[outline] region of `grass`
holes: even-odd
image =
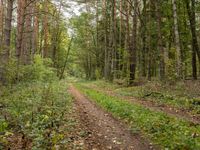
[[[109,96],[104,93],[99,92],[93,89],[87,88],[81,84],[76,84],[76,87],[87,96],[92,100],[96,101],[95,102],[106,110],[110,112],[115,116],[123,120],[129,124],[134,132],[140,131],[147,136],[152,140],[154,144],[158,144],[164,149],[174,149],[195,150],[200,149],[200,126],[192,124],[186,121],[173,117],[169,116],[164,113],[160,112],[156,112],[149,110],[149,109],[139,105],[134,105],[126,101],[124,101],[116,97]]]
[[[37,150],[44,149],[54,148],[59,145],[60,148],[66,149],[66,145],[68,148],[70,144],[70,141],[69,135],[73,132],[76,122],[70,115],[72,110],[72,100],[71,96],[67,92],[67,84],[63,81],[56,81],[51,83],[47,82],[47,83],[42,82],[22,83],[16,85],[12,88],[4,89],[0,98],[1,113],[0,114],[0,149],[6,149],[6,147],[13,144],[17,144],[12,141],[13,139],[22,138],[17,135],[24,135],[33,150]],[[17,140],[20,141],[20,139]]]
[[[98,88],[103,89],[108,91],[109,90],[115,93],[116,96],[126,96],[135,97],[139,99],[152,101],[158,104],[165,104],[169,106],[187,110],[196,115],[196,114],[200,114],[200,83],[191,81],[185,82],[180,82],[175,85],[169,85],[156,82],[150,82],[143,85],[138,86],[128,87],[120,86],[116,84],[110,83],[103,81],[96,81],[94,82],[85,82],[84,84],[88,86],[95,86]]]

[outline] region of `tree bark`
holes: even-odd
[[[0,2],[0,50],[2,50],[3,46],[3,35],[4,21],[4,1],[2,0]]]
[[[6,77],[4,76],[6,76],[5,72],[6,74],[6,66],[9,60],[10,45],[11,37],[11,29],[12,25],[11,27],[12,20],[13,4],[13,0],[7,0],[7,8],[5,20],[4,35],[4,40],[2,50],[0,52],[0,61],[1,65],[0,72],[0,79],[4,84],[6,81]]]
[[[157,26],[158,42],[158,47],[160,55],[160,64],[159,62],[160,68],[160,78],[161,80],[165,79],[165,63],[164,54],[165,56],[164,51],[163,43],[162,30],[162,23],[161,12],[160,7],[161,5],[160,0],[156,0],[156,7],[157,11],[156,12],[157,22]]]
[[[192,36],[192,62],[193,74],[193,78],[196,79],[197,79],[197,69],[196,58],[196,54],[198,57],[199,63],[200,65],[200,52],[198,43],[197,39],[196,28],[196,22],[195,7],[195,0],[191,0],[191,7],[190,4],[189,0],[185,0],[188,14],[190,23],[190,28]]]
[[[18,65],[23,62],[22,58],[23,52],[22,50],[23,44],[24,37],[23,39],[24,33],[23,35],[24,31],[25,17],[25,0],[18,0],[17,3],[17,7],[18,5],[17,10],[17,39],[16,44],[17,42],[16,51],[16,56],[18,60]]]
[[[34,54],[38,52],[38,47],[39,33],[39,19],[38,15],[35,15],[33,21],[34,22],[33,25],[33,35],[32,50],[32,58]],[[36,3],[35,2],[34,8],[34,12],[37,12],[38,10]]]
[[[174,28],[175,40],[176,56],[176,63],[177,67],[176,65],[177,70],[178,78],[181,78],[182,76],[182,69],[181,54],[181,50],[180,39],[178,26],[178,22],[177,7],[176,0],[172,0],[173,10],[173,14]]]
[[[147,44],[147,4],[146,0],[143,0],[143,11],[142,22],[143,22],[141,26],[141,32],[142,44],[141,59],[141,72],[143,73],[141,73],[143,77],[146,77],[146,60]]]
[[[33,5],[34,4],[30,2],[32,1],[31,0],[27,0],[27,5],[28,3],[29,4],[28,6],[26,7],[25,16],[25,22],[24,33],[25,31],[24,35],[24,39],[23,43],[24,41],[23,48],[23,60],[24,62],[22,63],[26,64],[30,64],[31,63],[31,59],[32,43],[32,36],[33,32],[32,23]],[[31,3],[30,5],[29,3]]]
[[[137,14],[138,4],[138,0],[135,0],[134,3],[134,11],[132,19],[133,19],[132,35],[132,44],[130,50],[130,75],[129,84],[132,84],[135,79],[136,67],[136,62],[137,46],[137,20],[138,22]]]
[[[44,58],[48,57],[48,49],[49,48],[48,41],[49,37],[49,33],[48,29],[49,31],[48,26],[48,14],[46,13],[44,14],[43,23],[44,37],[44,41],[43,52],[43,56]],[[48,8],[47,4],[48,6],[48,2],[49,1],[45,0],[44,5],[44,9],[45,7],[44,11],[47,12],[48,12]]]

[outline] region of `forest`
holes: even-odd
[[[200,0],[195,0],[0,0],[0,150],[137,150],[200,150]]]

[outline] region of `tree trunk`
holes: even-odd
[[[164,53],[163,41],[162,36],[162,27],[161,12],[160,7],[161,5],[160,0],[156,0],[156,7],[157,11],[156,12],[157,22],[158,42],[158,47],[160,55],[160,78],[162,81],[165,77],[165,68]]]
[[[3,46],[3,35],[4,21],[4,1],[2,0],[0,2],[0,52],[2,50]]]
[[[13,4],[13,0],[7,0],[7,8],[5,20],[4,35],[4,41],[2,49],[0,53],[0,61],[1,65],[0,72],[0,80],[4,82],[4,83],[6,82],[5,75],[6,77],[5,72],[6,66],[9,60],[10,43],[11,39],[11,26],[12,20]]]
[[[193,78],[196,79],[197,79],[197,69],[196,58],[196,54],[197,54],[199,62],[200,65],[200,52],[198,43],[197,39],[196,28],[196,22],[195,7],[195,0],[191,0],[191,6],[190,8],[190,4],[189,0],[185,0],[188,13],[190,24],[190,28],[192,36],[192,62],[193,74]]]
[[[107,32],[108,25],[107,10],[107,1],[105,0],[103,0],[103,6],[102,4],[103,9],[102,7],[103,11],[104,27],[104,75],[105,79],[108,79],[109,73],[109,67],[108,56],[109,58],[107,43],[108,39],[107,34],[108,36],[108,30]]]
[[[33,55],[38,52],[38,47],[39,33],[39,20],[38,15],[35,15],[33,21],[34,22],[33,25],[33,35],[32,50],[32,55]],[[38,10],[36,4],[34,6],[34,12],[37,12]]]
[[[178,27],[178,22],[177,7],[176,0],[172,0],[173,10],[173,14],[174,28],[175,40],[176,56],[176,63],[177,67],[176,65],[177,70],[178,78],[182,78],[182,69],[181,54],[181,50],[180,39]]]
[[[132,19],[133,19],[132,35],[132,43],[130,51],[130,75],[129,84],[132,84],[135,79],[136,67],[136,61],[137,45],[137,14],[138,4],[138,0],[135,0],[134,3],[134,14]]]
[[[23,53],[22,49],[23,45],[23,41],[24,37],[23,39],[24,33],[23,35],[24,31],[25,17],[25,1],[23,0],[18,0],[17,3],[17,7],[18,5],[17,10],[17,41],[16,52],[16,56],[18,60],[18,65],[23,62],[22,57]]]
[[[49,35],[48,31],[49,33],[48,28],[48,14],[46,13],[44,14],[43,23],[44,37],[44,43],[43,52],[43,56],[44,58],[48,57],[48,47],[49,49],[48,42]],[[45,10],[43,11],[48,12],[48,6],[47,8],[48,2],[49,1],[45,0],[44,6]]]
[[[30,5],[26,7],[25,21],[24,36],[23,52],[23,60],[24,62],[22,63],[26,64],[30,64],[31,63],[31,59],[32,43],[32,32],[33,34],[32,29],[33,31],[32,24],[32,17],[33,7],[33,3],[31,3],[31,0],[28,0],[27,3],[28,4]],[[29,4],[30,3],[32,4]]]
[[[143,0],[143,10],[142,23],[143,21],[141,28],[141,32],[142,44],[141,59],[141,72],[143,73],[141,73],[143,77],[146,77],[146,60],[147,44],[147,5],[146,0]]]
[[[114,78],[115,80],[116,76],[116,58],[117,60],[116,55],[117,43],[116,39],[117,41],[116,37],[117,39],[116,34],[116,24],[117,26],[116,21],[116,0],[113,0],[112,3],[112,25],[111,23],[112,29],[111,35],[112,37],[111,36],[112,42],[112,62],[111,66],[112,70],[111,68],[112,72],[111,70],[112,74],[112,79]]]
[[[151,80],[152,74],[152,49],[151,42],[152,38],[151,35],[152,37],[151,33],[152,35],[151,30],[152,29],[148,29],[148,53],[147,51],[148,55],[147,53],[148,57],[147,55],[148,59],[148,72],[147,77],[148,75],[148,80]],[[148,24],[149,28],[152,26],[152,1],[150,0],[148,5],[149,9],[148,7],[149,10],[148,13]]]

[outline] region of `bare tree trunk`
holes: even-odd
[[[125,35],[124,45],[125,53],[128,54],[130,49],[130,5],[128,1],[124,1],[124,8],[123,8],[125,11]],[[128,61],[124,61],[123,63],[123,67],[124,77],[128,77],[127,76],[128,73],[127,73],[130,67],[129,62],[129,59],[127,55],[124,55],[124,59],[123,57],[124,60],[128,60]]]
[[[129,1],[128,3],[126,0],[125,5],[126,9],[125,7],[126,13],[126,27],[125,42],[125,49],[128,50],[129,50],[130,46],[129,48],[130,44],[130,19],[129,21],[130,13],[130,6]]]
[[[2,50],[3,46],[3,35],[4,21],[4,1],[2,0],[0,2],[0,50]]]
[[[138,0],[135,0],[134,3],[134,11],[133,20],[132,35],[132,45],[129,47],[131,47],[130,50],[130,77],[129,84],[132,84],[135,79],[136,68],[136,64],[137,60],[136,62],[137,45],[137,20],[138,22],[137,18],[138,20],[137,14],[138,4]]]
[[[123,63],[123,59],[124,43],[124,36],[123,32],[124,26],[124,17],[122,13],[123,9],[123,0],[120,0],[119,4],[120,6],[120,21],[119,36],[119,47],[120,45],[119,49],[120,47],[119,52],[119,58],[118,65],[118,69],[120,72],[119,77],[121,78],[123,75],[123,71],[122,73],[123,69],[123,65],[122,61]]]
[[[32,15],[33,7],[33,3],[31,3],[31,0],[28,0],[27,3],[28,4],[30,5],[26,7],[25,16],[25,24],[24,33],[25,31],[24,35],[24,39],[23,43],[24,41],[23,48],[23,58],[24,64],[30,64],[31,60],[31,55],[32,39]],[[32,4],[29,4],[30,3]]]
[[[147,77],[148,75],[148,80],[151,80],[152,74],[152,49],[151,42],[152,38],[151,35],[152,37],[151,33],[152,34],[150,29],[148,29],[148,53],[147,51],[148,55],[147,53],[148,57],[147,55],[148,59],[148,73]],[[152,10],[152,1],[150,0],[148,6],[149,7],[148,10],[149,8],[148,15],[148,26],[151,27],[152,23],[151,24],[152,19],[151,15],[152,16],[151,12]]]
[[[157,9],[156,13],[157,21],[157,27],[158,31],[157,29],[158,34],[157,32],[158,36],[158,47],[160,54],[160,65],[159,63],[160,67],[160,77],[162,81],[165,77],[165,63],[164,54],[165,56],[164,52],[163,41],[162,36],[162,32],[161,28],[162,26],[161,15],[160,4],[161,6],[160,0],[156,0],[156,5]]]
[[[195,0],[191,0],[191,6],[190,8],[190,4],[189,0],[185,0],[188,13],[190,24],[190,28],[192,36],[192,60],[193,74],[193,78],[196,79],[197,79],[197,69],[196,58],[196,54],[198,57],[199,63],[200,65],[200,52],[198,43],[197,39],[196,28],[196,22],[195,7]]]
[[[104,57],[104,66],[105,64],[104,69],[104,76],[107,80],[109,76],[109,54],[107,45],[108,43],[108,24],[107,9],[107,1],[105,0],[103,0],[103,4],[102,8],[103,6],[103,10],[104,26],[104,54],[105,52]]]
[[[32,58],[34,54],[38,52],[38,47],[39,33],[39,20],[38,15],[35,15],[33,21],[34,22],[33,25],[33,35],[32,50]],[[35,12],[39,11],[38,10],[35,2],[34,11]]]
[[[44,36],[44,43],[43,52],[43,56],[44,58],[48,57],[48,49],[49,48],[48,41],[49,35],[48,31],[49,33],[48,29],[49,31],[48,26],[48,14],[46,13],[43,20],[43,24]],[[48,6],[47,8],[48,2],[49,1],[45,0],[45,4],[44,2],[45,6],[44,5],[45,9],[45,12],[48,12]]]
[[[11,29],[12,25],[11,27],[12,20],[13,4],[13,0],[7,0],[7,8],[5,21],[4,34],[4,41],[2,50],[0,54],[0,62],[2,66],[1,65],[0,72],[0,80],[4,82],[6,82],[5,75],[6,64],[8,63],[9,59],[10,44],[11,38]]]
[[[111,23],[112,29],[111,35],[112,37],[111,36],[112,42],[112,53],[111,51],[112,55],[111,69],[112,67],[111,71],[112,69],[111,73],[112,71],[112,78],[114,78],[115,80],[116,76],[116,51],[117,47],[116,43],[117,45],[116,37],[117,39],[116,34],[116,24],[117,26],[116,21],[116,0],[113,0],[112,3],[112,25]]]
[[[142,56],[141,60],[142,59],[141,61],[142,65],[141,63],[141,68],[142,76],[145,77],[146,77],[146,60],[147,44],[147,4],[146,0],[143,0],[143,7],[144,5],[143,10],[143,15],[142,22],[143,22],[141,27],[141,31],[142,45],[141,58]]]
[[[16,56],[18,60],[18,66],[22,61],[23,63],[22,59],[23,51],[22,52],[23,43],[23,39],[24,33],[23,35],[24,30],[25,18],[25,1],[23,0],[18,0],[17,3],[17,7],[18,5],[17,10],[17,41],[16,52]]]
[[[177,68],[178,78],[181,78],[182,76],[182,69],[181,54],[181,50],[180,39],[178,27],[178,20],[177,11],[177,7],[176,0],[172,0],[173,10],[173,14],[174,26],[175,42],[176,52],[176,56]]]

